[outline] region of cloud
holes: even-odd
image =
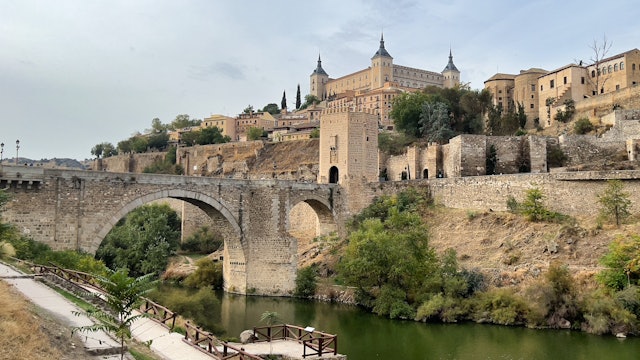
[[[233,80],[245,80],[246,78],[244,71],[244,67],[224,61],[222,62],[217,62],[207,66],[201,66],[193,65],[189,68],[189,72],[188,76],[194,80],[207,81],[219,76],[223,76]]]

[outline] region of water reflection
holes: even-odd
[[[640,352],[640,339],[629,338],[622,341],[610,336],[594,336],[577,332],[549,330],[545,331],[514,327],[483,325],[473,323],[457,324],[426,324],[409,321],[392,321],[372,315],[352,306],[321,303],[282,298],[247,297],[216,293],[221,303],[220,307],[213,306],[201,314],[208,319],[219,318],[227,336],[238,337],[241,331],[259,325],[259,319],[264,311],[276,311],[284,322],[305,327],[310,326],[322,331],[339,335],[339,352],[348,355],[349,360],[381,359],[535,359],[638,359]]]

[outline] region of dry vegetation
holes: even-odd
[[[94,359],[85,352],[79,339],[71,337],[71,328],[60,324],[59,320],[40,309],[36,309],[7,283],[0,281],[0,350],[0,360],[28,359],[32,360],[87,359]]]

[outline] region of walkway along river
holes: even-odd
[[[238,296],[220,292],[216,294],[221,305],[202,315],[209,318],[220,319],[228,337],[238,337],[241,331],[260,325],[259,320],[264,311],[276,311],[283,322],[305,327],[310,326],[328,333],[338,334],[339,340],[339,352],[347,355],[349,360],[392,359],[620,359],[638,359],[640,355],[640,338],[618,339],[612,336],[597,336],[575,331],[561,330],[536,330],[523,328],[470,323],[460,324],[427,324],[410,321],[389,320],[366,312],[354,306],[323,303],[284,298]],[[171,290],[163,288],[163,292]]]

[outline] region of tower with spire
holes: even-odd
[[[443,86],[446,88],[452,88],[460,84],[460,72],[457,68],[453,62],[453,58],[451,48],[450,50],[449,59],[448,63],[442,72],[444,79]]]
[[[310,76],[310,90],[309,94],[315,96],[321,100],[325,100],[326,94],[326,90],[325,88],[326,84],[329,80],[329,76],[323,68],[322,69],[322,64],[320,54],[319,54],[316,68]]]
[[[385,48],[384,41],[384,35],[381,34],[380,44],[378,49],[371,59],[371,74],[370,76],[372,88],[380,88],[384,86],[385,82],[389,82],[393,81],[393,58]]]

